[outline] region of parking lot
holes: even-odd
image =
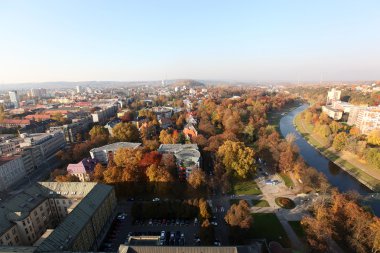
[[[189,246],[196,245],[200,243],[198,236],[200,225],[198,221],[194,219],[157,219],[135,220],[130,216],[132,203],[131,201],[118,207],[119,212],[112,225],[107,235],[100,248],[100,250],[108,252],[116,251],[120,244],[127,244],[129,241],[131,244],[146,245],[151,245],[184,246]],[[161,236],[163,231],[165,234],[164,238]],[[125,218],[122,218],[121,214],[125,214]],[[155,240],[150,239],[156,237],[158,238]]]

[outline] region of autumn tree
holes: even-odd
[[[103,145],[107,143],[109,138],[109,133],[107,129],[103,126],[99,125],[96,125],[90,130],[89,135],[90,133],[91,142],[98,146]]]
[[[5,112],[4,105],[1,104],[0,107],[0,122],[2,122],[4,120],[5,116]]]
[[[211,218],[211,209],[209,205],[206,200],[202,198],[202,199],[199,200],[199,207],[200,217],[203,219],[207,219]]]
[[[253,220],[250,211],[249,204],[244,200],[240,200],[238,204],[233,204],[227,212],[224,219],[230,228],[230,235],[229,235],[231,243],[238,244],[244,243],[244,241],[246,238],[248,230],[251,226]]]
[[[115,165],[116,163],[116,167],[121,168],[122,174],[121,181],[125,182],[132,181],[136,182],[141,181],[142,178],[145,172],[141,169],[140,162],[142,158],[143,154],[141,150],[139,149],[121,148],[115,152],[114,159]]]
[[[102,182],[104,179],[104,175],[105,169],[103,165],[99,163],[97,164],[96,165],[94,169],[93,177],[93,181],[98,182]]]
[[[367,137],[368,143],[373,145],[380,146],[380,129],[377,129],[373,130],[369,133]]]
[[[193,169],[188,178],[188,183],[195,189],[197,189],[201,187],[201,186],[206,184],[206,175],[204,171],[199,168],[194,168],[196,169]]]
[[[165,183],[174,181],[172,176],[169,172],[169,171],[162,167],[156,164],[153,164],[149,166],[146,171],[146,175],[150,183],[151,182],[156,182]]]
[[[249,176],[250,174],[254,173],[256,168],[254,158],[255,152],[250,148],[245,146],[243,142],[225,141],[223,145],[219,147],[217,154],[220,158],[227,170],[233,171],[240,177],[245,178]]]
[[[341,132],[334,137],[333,144],[332,143],[333,148],[337,151],[339,151],[343,150],[347,142],[347,138],[348,138],[347,134],[345,132]]]
[[[117,141],[126,142],[138,142],[140,139],[140,133],[138,129],[135,124],[129,123],[119,123],[112,129],[113,136]]]

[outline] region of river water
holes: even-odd
[[[329,182],[332,186],[337,187],[341,192],[352,191],[356,191],[362,194],[368,194],[373,192],[338,166],[333,163],[322,155],[312,146],[298,133],[293,124],[294,117],[299,113],[306,109],[309,105],[303,105],[290,112],[281,118],[280,123],[280,130],[282,135],[285,136],[290,133],[294,133],[296,137],[295,144],[299,147],[299,151],[301,155],[308,164],[324,174],[327,178]],[[379,217],[380,215],[380,200],[372,200],[367,202],[366,204],[371,206],[375,214]]]

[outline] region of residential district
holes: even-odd
[[[380,167],[380,87],[379,83],[349,84],[326,84],[322,88],[312,85],[240,85],[228,84],[220,86],[189,80],[181,80],[149,85],[133,85],[104,88],[87,85],[73,87],[2,91],[0,98],[0,252],[232,252],[376,252],[380,250],[380,223],[378,206],[371,204],[365,194],[352,194],[348,191],[343,191],[316,168],[310,167],[307,159],[301,155],[296,142],[299,138],[293,133],[282,137],[279,131],[280,120],[295,109],[310,104],[300,116],[316,139],[330,141],[332,152],[343,159],[343,154],[339,153],[353,141],[364,146],[360,160],[364,160],[372,180],[380,184],[376,174]],[[319,137],[321,125],[328,126],[328,134]],[[376,187],[367,190],[370,196],[376,194]],[[348,135],[342,141],[341,135]]]

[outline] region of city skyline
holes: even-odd
[[[168,79],[184,79],[250,81],[336,81],[377,80],[378,75],[380,51],[377,47],[380,37],[376,30],[380,20],[376,12],[380,4],[375,1],[356,2],[352,1],[325,1],[312,4],[299,1],[285,2],[275,1],[257,2],[243,1],[238,4],[220,1],[181,3],[173,1],[149,1],[144,3],[117,1],[108,2],[92,1],[69,1],[64,3],[44,1],[5,1],[0,4],[0,26],[4,40],[0,41],[0,84],[32,82],[77,81],[144,81]]]

